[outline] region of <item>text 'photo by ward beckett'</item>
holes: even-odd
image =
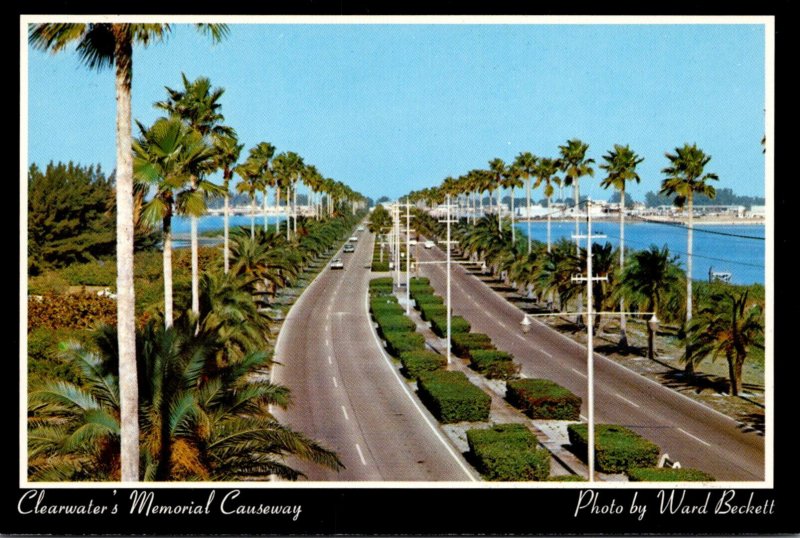
[[[157,14],[164,6],[150,6],[147,14],[109,14],[65,4],[21,7],[5,18],[6,34],[18,47],[19,137],[18,188],[11,191],[9,227],[19,229],[8,340],[13,342],[5,401],[12,424],[0,514],[2,534],[299,535],[783,534],[800,532],[795,510],[797,470],[792,431],[797,363],[792,359],[791,198],[786,182],[786,4],[749,13],[698,13],[688,5],[658,14],[496,13],[392,13],[341,3],[285,7],[280,14]]]

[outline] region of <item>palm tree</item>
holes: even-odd
[[[722,354],[728,362],[730,391],[731,395],[738,396],[742,389],[742,366],[747,358],[749,349],[753,347],[763,348],[764,322],[762,305],[748,301],[748,289],[741,293],[726,290],[712,295],[707,306],[700,309],[697,317],[689,327],[688,335],[692,345],[687,345],[683,360],[697,364],[710,354],[714,360]]]
[[[260,188],[263,192],[262,205],[263,203],[263,211],[264,231],[267,231],[268,225],[266,210],[267,206],[268,188],[274,184],[275,180],[271,165],[271,161],[275,152],[275,146],[268,142],[261,142],[249,150],[249,158],[259,170],[259,184]]]
[[[620,207],[619,212],[620,224],[619,267],[624,267],[624,255],[625,251],[624,242],[625,190],[627,181],[640,182],[640,177],[635,169],[644,159],[640,157],[628,146],[615,144],[613,149],[603,156],[605,163],[599,166],[609,174],[601,182],[601,187],[606,188],[612,187],[618,190],[620,194]],[[621,296],[619,305],[620,309],[620,336],[619,347],[623,350],[627,349],[626,320],[624,298]]]
[[[235,133],[233,134],[214,136],[214,147],[216,151],[216,167],[223,169],[224,209],[224,271],[226,274],[229,270],[229,202],[230,182],[233,177],[234,169],[239,158],[244,145],[238,143],[238,139]]]
[[[705,167],[711,159],[711,155],[707,155],[695,144],[686,144],[682,147],[676,148],[674,154],[669,153],[665,154],[671,164],[661,171],[669,177],[663,179],[660,193],[675,196],[674,200],[675,206],[682,207],[686,204],[688,213],[687,236],[686,301],[686,317],[685,324],[689,324],[692,318],[692,284],[693,220],[693,199],[695,194],[702,194],[714,199],[716,193],[715,188],[706,182],[718,179],[718,175],[711,173],[704,173]],[[686,372],[690,374],[693,370],[693,361],[686,361]],[[691,351],[687,349],[687,354],[691,355]]]
[[[527,219],[527,253],[531,254],[532,245],[531,228],[531,177],[535,175],[538,158],[529,152],[522,152],[515,157],[514,166],[519,170],[521,175],[525,179],[526,193]]]
[[[675,291],[681,284],[682,273],[677,263],[677,256],[671,256],[666,245],[660,249],[655,245],[651,245],[647,250],[637,251],[630,257],[622,272],[619,293],[625,294],[631,303],[644,304],[644,308],[662,318],[661,310],[664,306],[664,299]],[[648,358],[654,359],[654,332],[648,323]]]
[[[510,189],[511,199],[510,203],[511,217],[511,223],[512,243],[516,243],[515,222],[515,206],[514,193],[516,187],[521,187],[523,184],[521,179],[522,173],[518,167],[513,164],[507,166],[503,174],[502,187]]]
[[[219,101],[224,93],[224,88],[213,88],[209,79],[205,77],[199,77],[191,83],[182,72],[183,91],[166,88],[168,100],[155,103],[155,107],[167,111],[170,115],[181,119],[202,136],[207,137],[214,135],[229,135],[236,132],[231,128],[222,124],[224,117],[219,111],[221,107]],[[197,218],[205,212],[205,195],[197,200],[203,202],[194,212],[190,213],[191,239],[191,263],[192,311],[196,313],[199,306],[199,250],[197,226]],[[214,183],[202,182],[205,175],[214,171],[213,162],[207,169],[198,171],[190,177],[192,190],[215,194],[222,194]]]
[[[256,193],[262,188],[262,179],[260,163],[249,158],[244,162],[236,167],[235,172],[243,179],[235,186],[238,193],[247,193],[251,201],[251,238],[254,238],[255,232]]]
[[[502,188],[504,173],[505,175],[506,167],[505,162],[499,158],[494,158],[489,163],[489,196],[489,202],[491,207],[492,194],[496,188],[498,192],[497,200],[498,230],[500,229],[501,220],[500,217],[501,213],[500,204],[500,192]]]
[[[547,218],[547,251],[550,252],[551,248],[551,199],[554,191],[553,184],[561,186],[561,179],[554,175],[558,170],[558,161],[548,158],[540,158],[534,169],[534,174],[537,178],[532,188],[537,188],[544,184],[544,193],[547,200],[548,207]]]
[[[174,212],[184,213],[190,210],[192,204],[197,202],[195,191],[185,189],[192,175],[214,157],[213,149],[207,145],[201,135],[185,126],[178,118],[168,119],[162,118],[154,123],[149,129],[139,124],[140,138],[133,145],[134,155],[134,176],[137,181],[156,188],[155,196],[145,203],[142,208],[142,219],[153,227],[160,221],[162,225],[163,242],[164,320],[167,327],[172,326],[173,318],[172,240],[171,225]]]
[[[594,176],[594,170],[590,165],[594,163],[594,160],[585,156],[590,146],[577,139],[570,139],[565,146],[559,146],[560,154],[559,164],[561,169],[564,173],[564,184],[568,186],[572,184],[574,195],[575,237],[576,254],[579,254],[580,250],[578,235],[580,234],[578,207],[580,203],[580,195],[579,182],[580,178],[587,175]],[[582,324],[581,318],[582,306],[582,293],[578,294],[578,311],[577,324]],[[587,206],[587,213],[589,209]]]
[[[75,43],[82,62],[94,70],[115,66],[116,114],[116,170],[115,174],[117,225],[116,234],[117,286],[117,311],[121,415],[121,481],[139,481],[138,390],[136,372],[135,326],[135,298],[133,272],[133,260],[134,240],[132,135],[131,122],[131,87],[133,71],[133,44],[145,45],[160,41],[172,30],[170,24],[90,23],[57,23],[53,24],[33,24],[29,26],[29,41],[34,48],[57,53]],[[218,24],[198,24],[197,28],[219,42],[228,32],[227,26]]]

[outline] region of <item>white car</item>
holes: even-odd
[[[359,225],[356,230],[357,232],[361,232],[365,229],[363,225]]]
[[[340,258],[336,258],[331,261],[330,266],[331,269],[344,269],[344,265],[341,259]]]
[[[434,242],[430,240],[426,240],[428,241],[425,241],[424,246],[425,249],[430,249],[434,247]]]
[[[409,239],[409,245],[417,245],[417,243],[418,243],[416,239]]]
[[[351,236],[349,239],[350,242],[356,242],[358,241],[358,237],[356,236]]]

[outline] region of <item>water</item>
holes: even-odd
[[[713,232],[765,238],[765,225],[723,225],[701,226],[696,225],[693,240],[693,279],[707,280],[709,268],[713,267],[715,271],[727,271],[732,273],[731,282],[737,284],[765,283],[765,241],[706,233],[702,230]],[[657,223],[625,223],[625,244],[628,249],[644,250],[655,243],[659,248],[666,244],[671,254],[679,256],[679,262],[684,268],[687,257],[687,233],[685,228]],[[616,247],[619,242],[619,223],[611,221],[596,221],[592,223],[593,234],[606,234],[606,239],[595,239],[595,243],[609,242]],[[571,239],[575,229],[574,221],[568,222],[551,222],[551,236],[553,243],[561,238]],[[547,223],[531,221],[531,233],[534,240],[546,242]],[[527,223],[517,223],[517,229],[526,234]],[[581,222],[581,233],[586,234],[586,222]],[[585,238],[581,242],[585,247]]]
[[[224,226],[224,216],[220,215],[205,215],[198,219],[198,232],[218,230],[222,230]],[[175,216],[172,221],[172,229],[174,234],[190,234],[190,218],[182,216]],[[242,226],[249,230],[251,221],[250,215],[231,215],[229,218],[229,225],[231,229]],[[257,215],[255,218],[255,226],[263,228],[263,216]],[[276,218],[274,215],[268,215],[268,222],[271,226],[274,225]],[[285,219],[284,216],[279,216],[278,218],[282,223]]]

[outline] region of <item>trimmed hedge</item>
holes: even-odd
[[[619,425],[597,424],[595,428],[595,446],[596,462],[598,470],[609,473],[615,473],[626,472],[629,468],[638,467],[655,467],[661,449],[655,444],[629,429]],[[568,428],[569,439],[579,455],[585,459],[588,452],[588,424],[570,424]]]
[[[387,262],[373,262],[371,266],[371,271],[376,272],[387,272],[390,270],[389,267],[389,263]]]
[[[429,285],[431,280],[427,277],[414,277],[410,279],[410,284],[412,288],[416,285]]]
[[[640,468],[629,468],[627,472],[630,481],[635,482],[671,482],[704,481],[709,482],[716,480],[713,476],[700,470],[691,468],[667,468],[652,467]]]
[[[481,333],[459,333],[451,335],[452,352],[462,358],[470,358],[470,353],[472,350],[485,349],[495,349],[488,335]]]
[[[401,315],[405,313],[405,311],[401,305],[399,305],[395,297],[375,297],[370,302],[370,309],[373,316],[392,315]]]
[[[494,349],[474,349],[470,351],[470,360],[472,368],[483,374],[490,379],[501,379],[508,380],[516,378],[521,368],[521,366],[513,361],[513,355]]]
[[[446,357],[432,351],[426,350],[414,351],[405,352],[400,355],[404,375],[410,378],[416,378],[425,373],[441,369],[446,366]]]
[[[412,296],[416,304],[416,308],[419,310],[423,304],[433,304],[444,305],[444,299],[438,295],[430,294],[417,294]]]
[[[413,321],[404,315],[400,314],[382,314],[374,317],[379,326],[379,333],[383,335],[388,332],[414,332],[416,325]]]
[[[393,291],[393,279],[390,277],[383,277],[370,280],[369,287],[370,295],[391,295]]]
[[[418,392],[420,399],[430,410],[435,417],[442,423],[450,423],[466,421],[483,421],[488,420],[491,400],[490,396],[471,383],[462,372],[439,370],[420,375],[418,382]]]
[[[421,318],[426,321],[430,321],[431,318],[437,316],[447,316],[447,308],[444,304],[436,303],[423,303],[419,305],[419,307]]]
[[[473,429],[466,432],[470,451],[475,460],[477,469],[486,479],[500,481],[534,481],[547,480],[550,472],[550,455],[548,451],[539,448],[535,435],[523,424],[499,424],[487,429]]]
[[[509,403],[523,411],[527,415],[534,419],[579,420],[582,399],[567,389],[547,379],[517,379],[507,383],[506,398]]]
[[[410,351],[424,350],[425,342],[424,336],[416,332],[400,331],[395,332],[386,332],[383,336],[386,342],[388,352],[395,357],[399,357],[402,353]]]
[[[435,295],[435,289],[429,285],[425,284],[412,284],[409,290],[410,295],[414,298],[420,295]]]
[[[446,337],[447,327],[447,315],[443,316],[432,316],[430,319],[432,331],[438,336],[443,338]],[[451,316],[451,334],[462,333],[466,333],[470,331],[471,326],[467,320],[460,316]]]
[[[557,476],[552,476],[547,479],[547,481],[554,482],[584,482],[588,480],[580,476],[576,475],[559,475]]]

